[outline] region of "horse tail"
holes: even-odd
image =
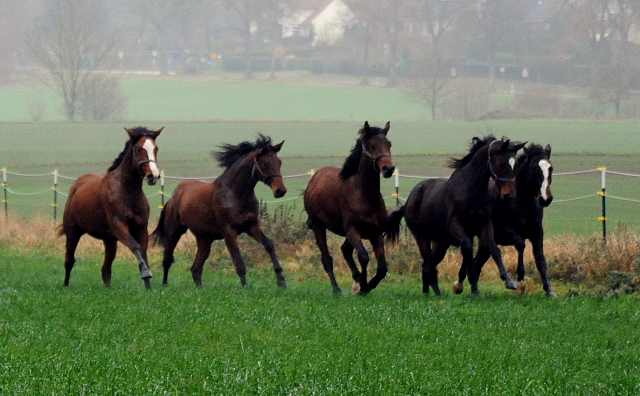
[[[390,213],[385,224],[384,231],[385,238],[389,241],[394,244],[398,242],[400,230],[400,223],[405,214],[405,206],[402,207]]]
[[[152,243],[156,245],[160,245],[164,246],[166,239],[165,229],[164,225],[165,221],[165,208],[162,208],[159,220],[155,230],[154,230],[150,236]]]

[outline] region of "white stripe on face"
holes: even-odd
[[[146,139],[145,144],[144,142],[143,149],[147,150],[148,159],[152,161],[148,163],[149,166],[154,178],[158,178],[160,174],[160,173],[156,164],[155,154],[155,146],[154,142],[150,139]]]
[[[543,175],[543,183],[542,183],[540,192],[543,199],[546,200],[548,199],[547,193],[547,189],[549,185],[549,170],[551,166],[550,162],[545,159],[543,159],[539,161],[539,165],[542,171]]]
[[[515,167],[516,159],[514,158],[510,158],[509,160],[509,164],[512,168],[512,171]]]

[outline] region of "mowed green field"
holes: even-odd
[[[147,293],[131,259],[115,261],[112,289],[105,289],[100,280],[100,259],[84,260],[75,267],[68,290],[61,287],[64,269],[57,254],[22,254],[6,249],[0,251],[1,272],[0,287],[0,395],[146,394],[349,395],[635,395],[640,393],[640,309],[636,298],[607,299],[566,295],[552,300],[540,294],[517,296],[495,284],[482,282],[483,297],[455,296],[446,287],[442,297],[423,297],[417,278],[384,283],[367,297],[333,296],[320,266],[288,275],[289,290],[278,290],[272,272],[248,271],[249,287],[243,290],[234,274],[223,275],[220,267],[205,270],[203,288],[196,289],[187,270],[173,270],[168,287],[160,287],[157,272],[153,291]]]
[[[284,122],[188,122],[56,123],[0,123],[0,166],[14,173],[44,175],[39,177],[8,176],[8,188],[17,194],[9,194],[9,212],[26,218],[39,214],[52,216],[53,178],[49,173],[56,169],[63,176],[74,178],[85,173],[103,173],[124,146],[127,137],[123,128],[142,124],[152,128],[166,127],[158,140],[160,166],[167,176],[165,191],[169,195],[180,181],[170,177],[214,177],[222,172],[209,154],[224,142],[232,143],[255,139],[258,132],[271,136],[275,142],[284,140],[285,144],[280,154],[283,160],[282,173],[287,177],[285,181],[289,191],[284,198],[276,202],[267,187],[260,184],[255,191],[271,206],[298,200],[297,208],[302,208],[300,196],[308,181],[307,172],[325,166],[340,166],[354,144],[361,122]],[[491,131],[494,135],[551,145],[554,173],[591,171],[585,174],[555,177],[552,186],[556,201],[545,211],[546,233],[588,235],[600,231],[601,198],[594,195],[601,189],[601,174],[595,168],[604,166],[613,171],[640,174],[640,139],[633,139],[640,124],[634,121],[604,122],[580,121],[509,121],[485,123],[433,123],[398,121],[391,120],[389,137],[393,144],[392,150],[393,160],[400,173],[400,194],[404,199],[420,179],[401,176],[448,176],[452,172],[443,165],[448,157],[462,157],[471,138]],[[638,202],[607,199],[608,228],[613,229],[619,222],[625,222],[633,229],[640,230],[639,206]],[[640,201],[640,178],[607,174],[607,191],[611,195]],[[159,186],[144,188],[152,205],[152,220],[157,218],[161,202]],[[395,190],[393,178],[383,181],[382,192],[390,209],[396,206],[396,200],[390,196]],[[59,192],[67,193],[72,180],[60,177]],[[66,198],[60,194],[59,207],[60,215]],[[369,119],[373,125],[382,125],[385,120]],[[587,196],[581,200],[566,202],[560,201]]]

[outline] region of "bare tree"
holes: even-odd
[[[373,39],[372,33],[375,29],[377,25],[381,24],[381,9],[379,0],[349,0],[345,2],[355,15],[356,23],[354,27],[362,41],[363,51],[361,73],[361,85],[369,85],[369,61],[371,44]]]
[[[431,117],[434,122],[438,119],[438,110],[450,92],[446,88],[450,80],[450,67],[442,58],[439,53],[433,52],[431,57],[427,58],[423,64],[423,68],[419,73],[420,77],[410,82],[409,94],[418,101],[423,103],[430,108]]]
[[[106,67],[116,40],[107,34],[107,14],[99,0],[49,0],[43,17],[36,22],[26,40],[27,50],[37,65],[46,71],[41,80],[63,98],[66,119],[75,120],[79,94],[94,71]]]
[[[242,24],[242,33],[244,44],[244,79],[251,79],[252,77],[251,55],[252,51],[252,24],[256,19],[256,17],[259,13],[259,7],[261,6],[261,2],[255,2],[252,0],[226,0],[228,7],[236,11],[241,16]]]

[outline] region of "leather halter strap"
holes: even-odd
[[[252,178],[253,176],[254,178],[256,169],[257,169],[262,178],[262,182],[266,184],[269,179],[276,177],[281,177],[283,176],[279,173],[275,174],[267,174],[262,170],[257,161],[257,157],[258,156],[254,157],[254,165],[252,169]]]
[[[378,160],[384,157],[390,157],[392,156],[388,153],[382,153],[375,156],[368,152],[365,148],[364,143],[362,146],[362,151],[365,155],[373,160],[373,166],[374,170],[378,170],[376,166]]]
[[[488,166],[490,173],[491,177],[494,181],[498,181],[506,183],[515,183],[515,177],[509,178],[502,177],[498,176],[492,166],[491,161],[491,145],[498,140],[494,140],[489,144],[488,153]]]

